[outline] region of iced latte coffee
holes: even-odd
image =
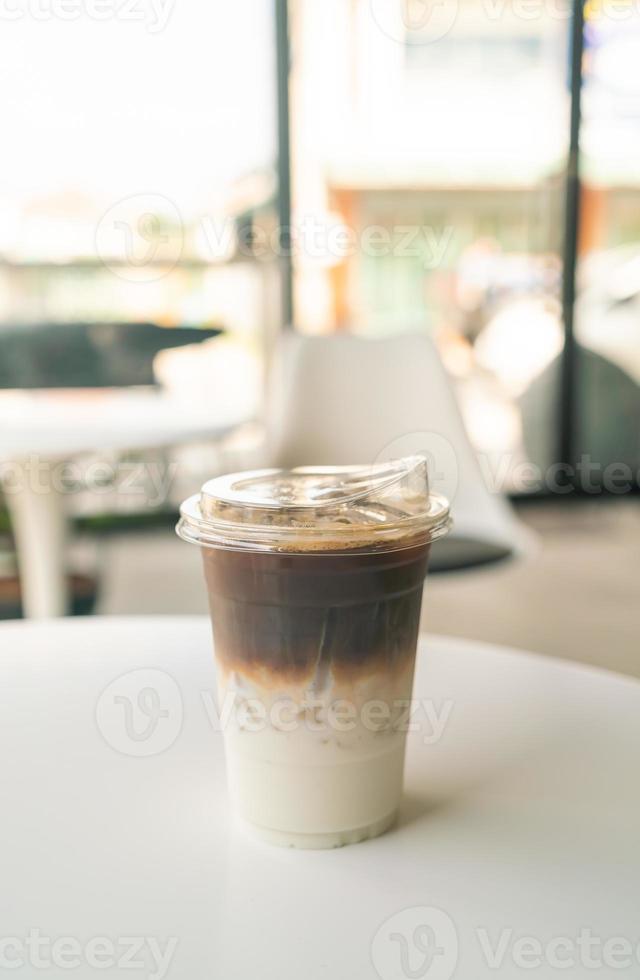
[[[276,843],[304,847],[329,847],[358,841],[381,833],[394,821],[401,793],[408,704],[411,694],[422,591],[431,543],[449,529],[448,505],[444,499],[428,492],[426,461],[416,457],[370,467],[309,467],[288,471],[271,470],[236,474],[211,481],[183,505],[178,532],[184,539],[201,544],[211,611],[230,785],[240,815],[262,836]]]

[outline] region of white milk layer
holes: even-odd
[[[399,805],[402,789],[408,701],[411,689],[411,669],[406,669],[400,677],[376,676],[339,689],[333,684],[321,695],[296,689],[267,692],[234,673],[227,677],[220,692],[223,707],[226,699],[227,717],[224,733],[230,789],[239,814],[263,836],[278,844],[303,847],[332,847],[361,840],[382,832],[392,821]],[[234,710],[228,711],[231,698]]]
[[[389,751],[365,758],[358,758],[330,765],[271,763],[238,751],[232,745],[227,748],[229,783],[239,814],[267,838],[284,845],[304,847],[333,847],[362,840],[381,832],[392,822],[399,804],[402,788],[404,756],[404,744],[398,744]]]

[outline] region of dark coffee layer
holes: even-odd
[[[263,672],[298,682],[315,680],[320,686],[329,673],[340,680],[379,670],[393,671],[404,667],[414,656],[419,622],[422,588],[427,568],[429,543],[421,543],[396,551],[332,553],[267,553],[204,548],[203,553],[217,655],[226,667],[246,673]]]

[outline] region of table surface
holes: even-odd
[[[165,446],[178,441],[214,436],[226,432],[244,420],[235,413],[209,407],[194,407],[160,390],[150,388],[108,389],[27,390],[0,392],[0,458],[13,458],[33,454],[52,456],[68,456],[87,451]]]
[[[534,977],[636,976],[638,943],[639,805],[640,685],[606,672],[455,639],[426,637],[420,650],[416,682],[418,729],[409,734],[406,797],[398,827],[377,840],[334,851],[306,852],[274,848],[247,837],[230,816],[226,795],[222,742],[212,708],[215,682],[208,622],[200,618],[93,619],[0,625],[0,726],[5,750],[0,757],[1,936],[13,939],[0,955],[25,962],[34,955],[28,930],[39,929],[41,959],[79,964],[74,977],[119,977],[117,962],[126,955],[142,964],[137,977],[305,980],[433,978]],[[47,971],[49,977],[70,976],[62,967]]]

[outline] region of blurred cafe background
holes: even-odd
[[[460,501],[457,539],[435,554],[423,615],[429,630],[505,643],[640,675],[637,643],[640,435],[640,4],[635,0],[214,0],[139,0],[135,8],[42,1],[3,8],[0,57],[3,152],[0,161],[0,345],[0,617],[203,612],[206,602],[196,555],[174,539],[178,503],[214,474],[260,465],[322,463],[360,452],[359,462],[422,447],[425,432],[442,438],[454,453]]]

